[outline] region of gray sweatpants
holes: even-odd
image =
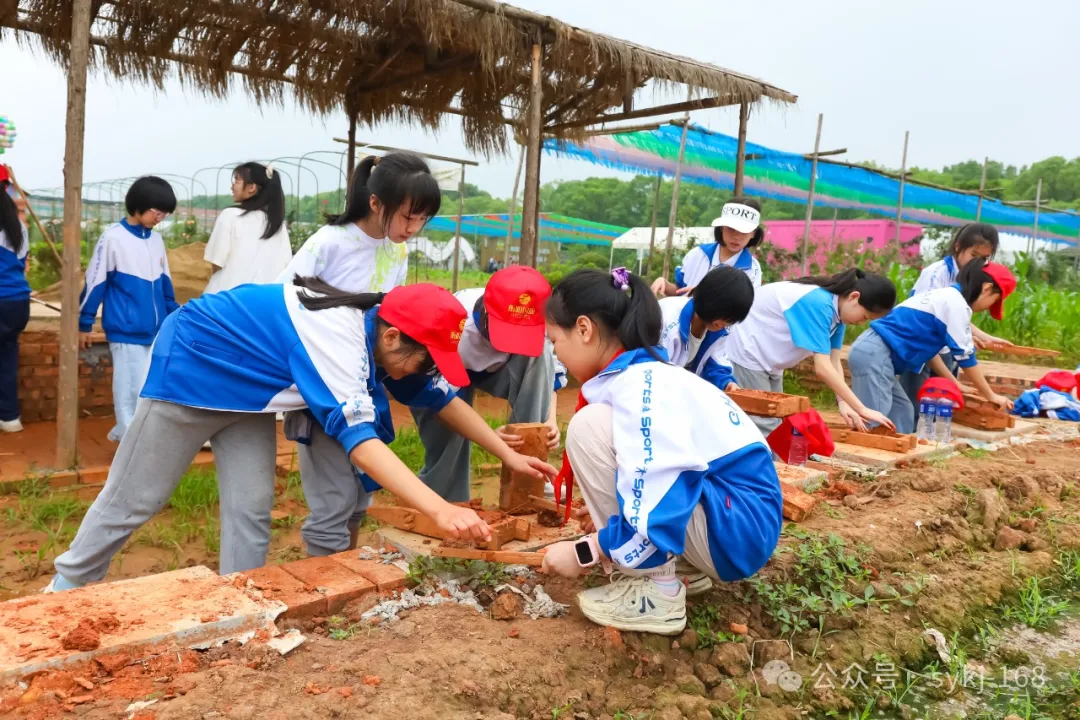
[[[763,371],[748,369],[736,363],[732,363],[733,376],[737,385],[743,389],[776,392],[783,392],[783,372],[777,374]],[[782,421],[778,418],[773,418],[750,415],[749,417],[766,438]]]
[[[546,351],[538,357],[511,356],[506,364],[481,381],[473,384],[459,392],[459,397],[471,405],[477,388],[494,396],[508,400],[511,409],[509,423],[543,422],[548,418],[554,383],[555,369],[551,353]],[[412,408],[412,413],[425,449],[425,466],[418,476],[433,490],[449,502],[466,502],[470,500],[470,476],[471,442],[442,423],[435,412],[427,409]]]
[[[328,435],[316,421],[310,424],[310,445],[298,443],[297,450],[302,485],[309,512],[300,532],[310,556],[324,556],[348,550],[351,540],[350,533],[361,525],[367,508],[371,504],[372,496],[363,487],[345,450],[336,439]]]
[[[84,518],[70,548],[53,561],[57,572],[73,584],[80,585],[104,579],[112,558],[136,530],[162,510],[205,441],[210,440],[215,457],[220,500],[221,541],[219,559],[222,574],[264,566],[271,532],[270,512],[273,506],[276,453],[275,415],[271,413],[246,413],[206,410],[145,398],[138,401],[133,419],[118,448],[105,485]]]
[[[848,360],[848,364],[852,374],[852,391],[867,407],[885,414],[896,425],[897,433],[908,434],[915,432],[915,409],[895,372],[890,349],[883,339],[871,328],[863,332],[852,345]]]
[[[927,364],[920,373],[906,372],[899,376],[900,382],[912,405],[915,425],[917,425],[918,403],[918,394],[926,380],[932,376],[933,372]],[[942,353],[940,356],[946,366],[955,376],[960,368],[950,353]]]

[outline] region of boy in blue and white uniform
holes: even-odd
[[[109,440],[121,441],[135,413],[139,392],[149,364],[151,347],[162,323],[177,307],[163,238],[152,229],[176,209],[176,198],[171,186],[163,179],[147,175],[135,181],[124,198],[128,217],[106,229],[97,243],[87,269],[85,286],[80,297],[79,331],[81,348],[88,349],[98,308],[104,303],[102,323],[109,345],[113,366],[113,394],[116,425],[108,434]]]
[[[660,345],[666,350],[670,363],[689,370],[721,390],[737,389],[729,360],[723,352],[723,343],[717,341],[727,336],[729,327],[745,319],[753,304],[754,288],[749,278],[743,273],[730,267],[722,266],[710,271],[688,296],[666,297],[659,301],[663,319]]]
[[[270,512],[274,500],[275,412],[307,408],[366,478],[433,518],[447,534],[480,539],[490,536],[485,524],[470,510],[448,504],[431,491],[386,447],[395,436],[384,384],[402,402],[440,409],[440,419],[496,454],[516,470],[540,477],[555,470],[534,458],[524,458],[505,445],[472,409],[452,395],[433,375],[437,368],[449,381],[464,385],[469,381],[456,350],[465,313],[447,290],[425,283],[397,289],[386,295],[344,293],[309,277],[291,285],[247,285],[194,300],[167,320],[155,344],[151,365],[133,423],[112,464],[106,485],[88,512],[70,549],[56,559],[52,590],[67,589],[103,579],[111,559],[132,533],[163,507],[203,443],[209,439],[214,450],[222,501],[220,571],[224,574],[263,566],[270,537]]]
[[[652,285],[653,292],[659,297],[685,294],[694,288],[710,270],[722,266],[732,267],[746,273],[756,290],[762,283],[762,271],[759,263],[750,250],[764,241],[765,231],[761,224],[761,209],[758,201],[748,198],[737,197],[724,204],[720,216],[713,220],[714,242],[700,245],[686,253],[682,265],[675,268],[675,283],[670,283],[664,278],[658,278]]]
[[[19,356],[18,337],[28,324],[31,290],[25,274],[29,242],[28,233],[19,216],[19,210],[10,194],[11,180],[8,168],[0,163],[0,432],[14,433],[22,431],[17,376]]]
[[[660,330],[660,311],[647,283],[620,268],[613,275],[593,270],[578,270],[558,284],[548,305],[548,334],[568,371],[583,383],[579,408],[567,431],[567,458],[597,531],[578,541],[567,541],[547,547],[543,571],[576,578],[598,563],[614,565],[621,573],[608,585],[579,592],[578,601],[583,613],[592,621],[623,630],[674,635],[686,628],[686,588],[676,575],[676,556],[713,578],[731,582],[751,576],[765,564],[776,546],[782,522],[782,496],[771,452],[748,416],[721,391],[693,374],[667,363],[663,349],[656,346]]]
[[[870,327],[853,343],[848,362],[852,375],[852,389],[864,404],[888,416],[900,433],[910,434],[915,428],[915,411],[899,377],[903,373],[921,374],[927,364],[939,377],[954,378],[939,354],[947,351],[985,399],[1003,406],[1010,406],[1009,400],[993,392],[977,363],[971,329],[972,312],[989,310],[994,318],[1000,320],[1003,316],[1003,301],[1016,287],[1016,280],[1006,267],[975,258],[961,270],[955,285],[915,295],[901,304],[887,317],[871,322]]]

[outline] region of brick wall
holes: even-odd
[[[59,361],[58,333],[53,331],[28,331],[19,336],[20,353],[18,375],[19,397],[21,405],[21,419],[25,422],[56,420]],[[99,336],[89,350],[80,352],[79,384],[79,407],[81,416],[108,416],[113,414],[112,393],[112,370],[111,357],[104,336]]]

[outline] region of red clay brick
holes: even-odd
[[[48,477],[48,482],[51,487],[60,487],[74,485],[78,483],[78,474],[74,471],[68,470],[54,473]]]
[[[269,598],[279,600],[289,608],[282,615],[286,617],[303,617],[324,616],[329,612],[326,597],[284,570],[278,565],[259,568],[241,573],[248,578]]]
[[[103,484],[107,479],[109,472],[109,466],[96,466],[79,470],[78,475],[79,482],[85,484]]]
[[[49,367],[43,366],[35,367],[33,372],[35,376],[55,377],[58,376],[58,367],[54,366]]]
[[[376,585],[350,569],[328,557],[313,557],[281,565],[282,569],[308,585],[327,590],[327,608],[330,613],[339,611],[346,603],[376,590]]]
[[[376,585],[379,592],[386,592],[406,586],[406,573],[396,566],[382,563],[371,560],[362,560],[357,557],[359,551],[353,550],[329,556],[330,558],[352,571],[359,574]]]

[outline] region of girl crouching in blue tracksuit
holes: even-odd
[[[1016,288],[1016,280],[1007,267],[980,259],[972,259],[959,273],[956,284],[915,295],[901,304],[888,317],[870,322],[870,328],[860,335],[852,346],[848,361],[852,376],[852,391],[866,406],[884,414],[895,423],[897,432],[910,434],[915,428],[915,411],[899,377],[902,373],[921,373],[927,364],[940,377],[954,378],[939,354],[945,349],[984,398],[1001,406],[1012,406],[1008,399],[993,392],[977,364],[971,326],[972,313],[987,310],[996,320],[1002,319],[1004,299]]]
[[[295,285],[247,285],[192,301],[165,321],[154,345],[149,373],[129,432],[122,441],[105,486],[86,515],[69,550],[54,560],[57,573],[47,590],[63,590],[103,579],[113,556],[136,529],[162,509],[202,445],[209,438],[213,443],[222,503],[220,569],[225,574],[263,565],[270,536],[270,511],[274,500],[275,412],[309,408],[325,431],[337,440],[361,472],[431,518],[448,534],[481,539],[491,535],[474,511],[449,504],[424,485],[386,446],[395,436],[384,384],[402,402],[441,408],[440,419],[464,435],[497,452],[506,467],[538,476],[555,470],[537,459],[523,457],[506,446],[476,413],[433,376],[437,371],[456,386],[469,384],[457,347],[466,312],[447,290],[423,283],[383,293],[348,294],[312,278],[298,278]]]
[[[567,430],[567,458],[598,531],[578,541],[565,541],[547,548],[543,570],[575,578],[597,563],[614,564],[621,572],[609,585],[579,592],[578,603],[589,620],[623,630],[678,635],[686,625],[686,588],[675,573],[675,558],[681,555],[697,569],[727,582],[751,576],[767,562],[777,543],[782,521],[782,495],[769,448],[752,422],[728,397],[704,380],[666,362],[664,350],[658,347],[661,325],[660,307],[644,281],[620,269],[613,274],[579,269],[557,285],[547,307],[548,333],[567,371],[583,383],[579,408]]]
[[[747,274],[731,267],[721,266],[708,272],[688,296],[665,297],[659,301],[662,317],[661,346],[666,350],[670,363],[689,370],[721,390],[738,389],[730,362],[722,352],[723,343],[716,342],[728,335],[728,327],[745,319],[753,305],[754,287]]]

